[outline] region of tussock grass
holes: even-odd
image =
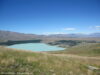
[[[62,51],[58,51],[52,52],[50,53],[63,54],[72,54],[76,55],[89,56],[100,56],[100,43],[84,43],[77,45]]]
[[[9,74],[16,75],[22,75],[20,74],[27,75],[88,75],[88,70],[87,65],[92,65],[100,68],[100,60],[96,60],[90,59],[91,60],[83,59],[78,59],[70,58],[66,56],[57,56],[50,54],[38,52],[31,52],[19,50],[11,49],[3,47],[0,47],[0,74],[7,74],[5,75]],[[100,74],[96,74],[100,72],[94,72],[94,75],[98,75]]]

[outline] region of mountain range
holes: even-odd
[[[0,30],[0,41],[4,41],[13,40],[30,40],[34,39],[47,38],[100,38],[100,33],[96,33],[86,34],[77,34],[79,33],[73,34],[56,34],[44,35],[30,34],[21,33],[17,32],[7,31]]]

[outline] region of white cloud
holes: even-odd
[[[73,31],[77,29],[75,28],[64,28],[64,30],[71,31]]]
[[[100,26],[93,26],[95,27],[90,27],[91,29],[100,30]]]
[[[94,27],[98,30],[100,30],[100,26],[96,26]]]
[[[55,34],[67,34],[63,32],[46,32],[42,34],[46,35]]]

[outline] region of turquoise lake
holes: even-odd
[[[24,44],[17,44],[9,46],[8,47],[8,48],[12,48],[25,50],[36,51],[53,51],[64,50],[65,48],[60,47],[56,46],[52,46],[44,43],[26,43]]]

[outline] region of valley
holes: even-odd
[[[46,37],[37,37],[39,38],[34,38],[26,40],[22,40],[20,39],[14,40],[2,41],[0,43],[1,44],[0,49],[0,73],[1,75],[6,74],[10,74],[17,75],[21,74],[28,75],[63,75],[89,75],[89,66],[91,66],[95,67],[100,68],[100,40],[98,36],[98,39],[93,37],[89,38],[80,38],[82,39],[76,38],[67,38],[59,37],[61,38],[53,37],[54,38]],[[32,44],[32,43],[36,44],[40,43],[44,43],[50,46],[58,46],[64,48],[64,50],[50,50],[52,49],[46,50],[46,48],[43,48],[44,51],[40,51],[36,50]],[[28,45],[21,47],[24,49],[11,48],[7,48],[7,46],[11,46],[15,45],[15,47],[18,43],[18,45],[22,44],[22,45],[30,43],[31,45],[27,46],[30,47],[32,46],[34,49],[33,50],[29,50],[26,48],[23,47],[28,47],[26,46]],[[91,74],[94,75],[98,75],[100,74],[100,70],[98,69],[94,71],[93,70]],[[43,45],[40,47],[42,49]],[[35,47],[39,47],[35,45]]]

